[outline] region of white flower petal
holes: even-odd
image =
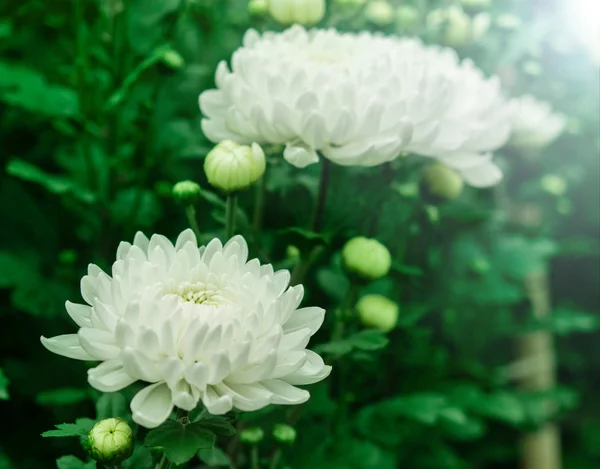
[[[54,353],[70,358],[81,360],[85,360],[96,361],[102,359],[91,354],[82,347],[79,338],[77,334],[69,334],[65,335],[61,335],[50,338],[41,337],[41,341],[45,348]]]
[[[168,419],[173,409],[173,405],[171,391],[165,383],[159,382],[144,388],[135,395],[131,402],[131,408],[133,416],[133,420],[138,424],[150,429],[158,426]]]
[[[76,324],[81,327],[91,327],[92,325],[91,319],[92,311],[90,306],[78,304],[67,301],[65,305],[67,312]]]
[[[220,415],[224,414],[228,412],[232,409],[233,405],[233,401],[231,396],[227,394],[223,394],[217,393],[214,386],[211,386],[206,389],[202,399],[203,403],[206,407],[209,412],[214,415]]]
[[[88,370],[88,381],[91,386],[102,392],[116,392],[128,386],[137,380],[128,375],[123,368],[122,363],[120,359],[112,359],[104,362],[94,368]]]

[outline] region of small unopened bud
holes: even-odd
[[[325,0],[269,0],[268,4],[270,13],[273,18],[280,23],[285,24],[293,24],[295,23],[308,26],[316,24],[324,17],[325,11]]]
[[[250,0],[248,6],[248,11],[251,15],[258,16],[263,16],[267,14],[269,8],[269,4],[268,0]]]
[[[293,245],[288,245],[286,249],[286,257],[291,260],[295,260],[295,261],[300,259],[301,253],[298,247]]]
[[[173,69],[179,69],[184,66],[185,62],[183,58],[177,51],[173,49],[168,49],[170,50],[165,51],[162,58],[164,64]]]
[[[364,13],[367,20],[378,26],[382,27],[388,25],[393,21],[394,15],[394,7],[386,0],[372,0],[366,5]]]
[[[264,436],[264,431],[259,427],[253,427],[244,429],[240,433],[240,440],[242,443],[254,445],[259,443],[263,440]]]
[[[248,187],[257,181],[264,173],[266,165],[265,155],[262,149],[258,144],[254,143],[250,146],[241,145],[229,140],[225,140],[220,143],[212,150],[208,154],[204,163],[204,169],[208,180],[211,185],[227,193],[234,192]]]
[[[414,28],[419,24],[420,16],[419,10],[413,6],[409,5],[400,5],[396,10],[396,23],[398,27],[403,30],[409,30]]]
[[[384,277],[388,273],[391,266],[391,256],[387,248],[375,239],[368,239],[364,237],[355,237],[347,242],[343,248],[342,253],[343,263],[346,270],[350,273],[364,280],[375,280]]]
[[[294,443],[296,438],[296,430],[289,425],[285,424],[276,424],[273,429],[272,434],[275,440],[281,443],[290,445]]]
[[[398,319],[399,307],[397,303],[381,295],[375,294],[363,296],[357,303],[356,308],[359,317],[364,326],[377,328],[385,332],[392,330],[396,325]]]
[[[441,163],[432,163],[427,165],[422,169],[421,178],[421,194],[423,199],[430,203],[439,203],[455,199],[461,194],[463,187],[463,181],[461,177],[457,172]]]
[[[134,448],[133,433],[127,422],[119,418],[109,418],[99,422],[92,428],[88,434],[88,451],[92,458],[103,464],[118,464],[125,460],[131,456]]]
[[[177,183],[173,186],[172,193],[175,199],[179,202],[185,205],[195,204],[199,199],[201,195],[201,189],[200,185],[190,180],[186,180]]]
[[[551,174],[543,176],[540,182],[543,190],[550,194],[557,196],[561,196],[566,194],[567,188],[567,184],[565,180],[559,176]]]

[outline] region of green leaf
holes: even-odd
[[[131,457],[124,461],[121,465],[121,469],[150,469],[154,467],[153,462],[152,454],[151,450],[145,447],[137,444]]]
[[[345,339],[320,345],[314,348],[320,353],[326,353],[336,355],[344,355],[349,353],[355,349],[365,351],[375,351],[383,348],[390,342],[383,332],[375,329],[367,329],[354,334]]]
[[[96,469],[96,461],[84,462],[76,457],[71,455],[67,455],[59,458],[56,463],[58,469]]]
[[[105,393],[100,397],[96,403],[96,416],[98,420],[116,417],[122,418],[126,420],[129,416],[126,399],[121,393],[115,392],[111,393]]]
[[[7,173],[17,178],[41,185],[50,192],[59,195],[69,194],[86,203],[91,203],[95,201],[95,195],[88,190],[78,187],[75,182],[63,176],[52,175],[44,172],[39,168],[23,160],[17,159],[11,159],[6,168]]]
[[[45,432],[40,435],[43,437],[70,437],[81,436],[87,434],[91,429],[95,423],[95,421],[87,418],[80,418],[82,419],[77,419],[75,423],[67,423],[59,424],[55,425],[56,430],[50,430]]]
[[[36,402],[41,405],[69,405],[84,401],[90,396],[86,389],[74,388],[60,388],[52,390],[41,392],[36,396]]]
[[[210,467],[231,467],[231,464],[227,455],[227,454],[217,447],[212,447],[214,448],[200,449],[198,452],[198,458],[205,464]]]
[[[8,378],[4,375],[2,368],[0,368],[0,400],[7,400],[9,399],[8,386],[9,382]]]
[[[144,444],[148,447],[163,447],[168,460],[176,464],[181,464],[190,460],[196,453],[199,449],[208,449],[214,447],[215,439],[214,433],[204,430],[199,422],[184,425],[178,422],[172,420],[168,420],[158,428],[150,431],[146,437]]]
[[[208,418],[203,418],[196,423],[201,429],[217,434],[217,435],[230,436],[234,435],[236,431],[235,427],[231,425],[230,421],[223,417],[213,416]]]

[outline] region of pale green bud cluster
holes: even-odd
[[[422,170],[421,177],[421,191],[423,198],[429,202],[436,202],[452,200],[456,198],[462,193],[463,187],[463,181],[461,177],[457,172],[441,163],[436,163],[427,164]]]
[[[548,174],[543,176],[540,182],[543,190],[550,194],[557,196],[561,196],[566,194],[568,188],[567,184],[565,180],[559,176],[552,174]]]
[[[211,185],[227,193],[234,192],[248,187],[257,181],[264,173],[266,165],[265,155],[261,147],[254,142],[251,146],[241,145],[229,140],[224,140],[208,153],[204,163],[204,169],[208,180]]]
[[[399,305],[384,296],[376,294],[371,294],[363,297],[357,302],[356,309],[359,317],[364,326],[380,329],[385,332],[392,330],[396,325],[399,313]]]
[[[469,13],[474,13],[488,9],[491,6],[492,0],[461,0],[460,2],[463,8]]]
[[[179,202],[185,205],[195,204],[199,200],[201,193],[201,189],[200,185],[190,180],[185,180],[177,183],[173,186],[172,191],[173,197]]]
[[[410,5],[399,5],[396,10],[396,23],[399,29],[403,30],[412,29],[419,24],[420,18],[420,14],[419,10],[415,7]]]
[[[440,31],[442,34],[441,38],[445,44],[455,47],[460,47],[465,46],[483,37],[489,29],[491,22],[491,16],[487,13],[481,13],[474,16],[469,16],[460,6],[453,6],[448,8],[432,10],[427,17],[427,24],[430,29]]]
[[[88,434],[87,443],[87,450],[93,459],[103,464],[118,464],[131,456],[134,448],[133,433],[127,422],[119,418],[110,418],[102,420],[95,425]]]
[[[391,24],[394,18],[394,8],[391,3],[386,0],[371,0],[365,7],[364,13],[367,20],[376,25],[381,27]]]
[[[252,427],[244,429],[240,433],[240,441],[243,443],[252,445],[260,443],[264,438],[264,432],[262,428],[258,427]]]
[[[343,248],[342,253],[343,264],[346,270],[351,274],[355,275],[364,280],[375,280],[384,277],[389,272],[391,265],[391,256],[387,248],[375,239],[370,239],[363,237],[355,237],[347,242]]]
[[[275,440],[281,443],[290,445],[294,443],[296,439],[297,434],[295,429],[289,425],[285,424],[276,424],[273,429],[272,434]]]
[[[321,21],[325,13],[325,0],[269,0],[268,4],[270,15],[277,21],[285,25],[296,23],[307,26],[313,25]]]

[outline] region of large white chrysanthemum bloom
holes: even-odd
[[[139,380],[152,383],[136,394],[131,403],[134,421],[148,428],[156,427],[167,419],[175,406],[190,411],[201,401],[212,414],[222,414],[234,408],[250,412],[270,404],[299,404],[309,399],[309,393],[295,386],[314,383],[328,376],[330,369],[317,354],[305,349],[310,338],[324,321],[324,310],[318,307],[298,308],[303,296],[303,286],[288,287],[290,276],[288,270],[274,272],[271,265],[261,265],[257,259],[247,261],[248,249],[243,237],[236,236],[223,246],[217,238],[199,249],[193,231],[187,230],[179,236],[175,245],[163,236],[155,235],[148,239],[141,232],[136,235],[133,244],[121,242],[110,276],[94,265],[89,266],[88,274],[81,280],[81,293],[87,305],[66,302],[67,312],[80,328],[77,333],[42,339],[44,346],[52,352],[74,359],[103,361],[88,372],[89,384],[103,392],[117,391]]]
[[[530,95],[525,95],[521,97],[513,99],[510,103],[512,112],[512,132],[509,144],[517,148],[524,149],[540,149],[550,144],[564,131],[566,124],[566,118],[562,115],[554,112],[550,104],[538,100]]]
[[[318,153],[341,165],[371,166],[393,160],[406,150],[438,158],[462,172],[468,182],[479,187],[498,182],[501,173],[490,162],[489,152],[504,144],[509,134],[508,110],[496,78],[489,80],[469,61],[461,62],[452,50],[425,46],[417,40],[381,36],[369,33],[343,34],[333,30],[306,30],[297,24],[282,33],[263,33],[249,30],[244,37],[244,45],[233,54],[230,69],[224,61],[216,70],[216,88],[200,94],[200,106],[205,118],[202,123],[204,132],[210,140],[217,142],[227,139],[246,144],[254,142],[285,145],[284,158],[300,168],[318,161]]]

